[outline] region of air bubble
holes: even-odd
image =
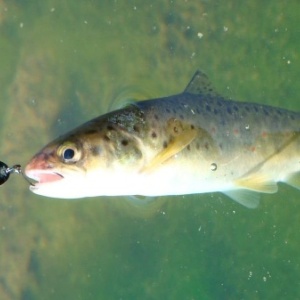
[[[245,127],[246,130],[249,130],[250,129],[250,125],[248,124],[246,124]]]
[[[212,163],[210,167],[211,171],[216,171],[217,169],[217,164],[216,163]]]

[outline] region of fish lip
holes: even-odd
[[[26,177],[34,181],[31,187],[32,188],[34,188],[42,184],[48,184],[62,180],[64,177],[63,175],[58,172],[56,172],[48,170],[25,170]]]

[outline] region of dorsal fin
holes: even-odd
[[[199,70],[198,69],[187,86],[184,91],[184,93],[189,93],[197,95],[217,96],[219,96],[219,95],[214,89],[209,79],[206,75],[206,74]]]

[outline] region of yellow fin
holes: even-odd
[[[245,189],[263,193],[274,193],[278,191],[278,188],[277,183],[272,180],[269,177],[259,174],[256,173],[249,176],[238,179],[234,182],[236,187],[240,188],[241,189]]]
[[[166,148],[157,154],[149,164],[142,168],[141,172],[149,172],[151,171],[175,155],[180,152],[186,147],[194,140],[197,135],[197,132],[194,126],[188,125],[176,119],[172,119],[168,121],[167,130],[170,134],[170,140]]]

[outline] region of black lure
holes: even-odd
[[[15,173],[22,174],[26,181],[30,183],[30,185],[34,185],[32,183],[27,180],[27,179],[23,174],[21,169],[21,165],[18,164],[11,167],[8,167],[4,162],[0,161],[0,185],[4,184],[8,179],[11,173]]]

